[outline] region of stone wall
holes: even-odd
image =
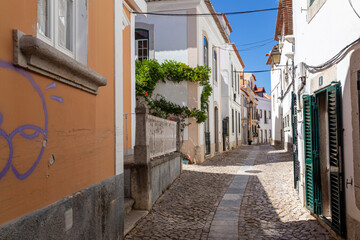
[[[1,226],[0,227],[0,239],[20,239],[24,240],[31,239],[122,239],[124,222],[123,218],[124,214],[123,203],[123,173],[105,180],[73,194],[63,199],[48,206],[18,218]]]
[[[133,208],[140,210],[150,210],[155,202],[180,174],[182,167],[180,133],[180,120],[172,121],[161,119],[149,115],[149,111],[146,103],[139,101],[136,110],[136,132],[134,160],[125,164],[125,196],[133,198],[135,201]],[[154,149],[159,149],[154,155]]]

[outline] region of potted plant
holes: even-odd
[[[187,154],[182,153],[182,156],[183,164],[192,164],[192,161],[189,155]]]

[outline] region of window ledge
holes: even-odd
[[[70,57],[36,37],[31,35],[26,35],[22,32],[18,30],[13,30],[14,50],[14,64],[24,68],[46,76],[61,82],[80,89],[93,94],[98,94],[98,87],[107,85],[107,79],[76,60]]]

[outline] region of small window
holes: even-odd
[[[144,60],[149,58],[149,31],[142,29],[136,29],[135,32],[135,43],[137,58],[140,61]]]
[[[66,54],[74,57],[75,49],[75,34],[74,30],[75,22],[75,2],[72,0],[37,0],[37,35],[40,39],[44,41],[50,45],[60,50]]]
[[[265,121],[267,118],[266,113],[267,113],[264,109],[264,117]]]
[[[218,76],[217,65],[218,65],[217,62],[217,57],[216,50],[214,50],[213,53],[213,74],[214,82],[217,82],[217,74]]]
[[[262,119],[262,110],[260,110],[260,119]]]
[[[208,66],[209,65],[208,58],[208,41],[206,37],[204,37],[204,65]]]
[[[271,119],[271,111],[269,111],[269,119]]]
[[[234,88],[234,75],[233,77],[234,73],[234,69],[232,64],[231,67],[231,76],[232,88]]]
[[[235,93],[237,88],[236,75],[236,69],[235,68],[234,73],[233,77],[234,75],[234,81],[233,79],[234,85],[234,91]]]

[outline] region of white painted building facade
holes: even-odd
[[[265,97],[257,96],[258,102],[257,101],[258,105],[257,107],[259,116],[259,126],[260,126],[258,139],[258,143],[261,144],[265,144],[270,143],[271,139],[271,133],[272,123],[271,116],[272,118],[271,109],[271,99],[269,99]]]
[[[307,208],[319,216],[320,221],[327,223],[333,233],[351,239],[360,239],[360,121],[359,116],[360,106],[360,5],[360,1],[314,0],[288,1],[282,0],[279,5],[292,8],[292,18],[283,16],[284,22],[282,34],[287,24],[293,26],[293,36],[287,36],[283,33],[283,38],[279,41],[280,47],[286,38],[294,54],[294,63],[296,71],[294,78],[294,83],[296,100],[294,116],[294,135],[299,134],[293,148],[295,152],[294,159],[298,158],[299,164],[298,170],[294,161],[295,172],[294,179],[301,199]],[[276,111],[279,106],[277,99],[278,90],[272,89],[273,106]],[[286,51],[282,50],[281,66],[286,60]],[[277,118],[280,114],[276,112],[273,117]],[[272,135],[278,140],[275,130]],[[274,70],[273,76],[277,75]]]
[[[174,60],[185,63],[192,67],[200,65],[207,65],[212,69],[211,80],[213,91],[208,106],[208,122],[201,124],[197,124],[195,119],[188,119],[190,124],[184,131],[182,152],[188,154],[197,162],[201,162],[205,160],[205,156],[212,156],[217,152],[222,152],[221,90],[219,47],[224,45],[229,42],[229,34],[222,24],[217,16],[200,18],[189,16],[177,16],[173,17],[165,16],[147,15],[147,17],[141,16],[136,16],[136,28],[148,31],[148,58],[153,59],[157,59],[160,63],[166,60]],[[153,96],[160,95],[177,104],[191,108],[200,108],[200,99],[202,88],[198,84],[187,82],[176,84],[167,82],[158,84]],[[147,2],[149,12],[173,13],[179,14],[184,13],[216,13],[209,0],[181,1],[166,1],[151,1]]]
[[[271,95],[273,119],[272,124],[272,128],[273,130],[271,134],[272,144],[274,144],[283,146],[286,150],[290,150],[293,143],[293,138],[291,124],[292,96],[294,87],[292,83],[292,48],[292,44],[284,38],[286,37],[286,34],[283,30],[280,36],[279,45],[280,46],[273,48],[272,52],[273,51],[279,50],[281,55],[280,61],[278,65],[273,64],[270,57],[268,63],[272,65],[271,80]]]
[[[227,126],[223,128],[223,141],[225,142],[224,151],[240,146],[242,143],[242,135],[244,130],[241,123],[243,103],[242,101],[241,92],[240,72],[243,72],[244,64],[234,44],[227,44],[220,49],[221,69],[221,101],[222,105],[221,107],[222,111],[221,114],[223,122],[223,126]]]

